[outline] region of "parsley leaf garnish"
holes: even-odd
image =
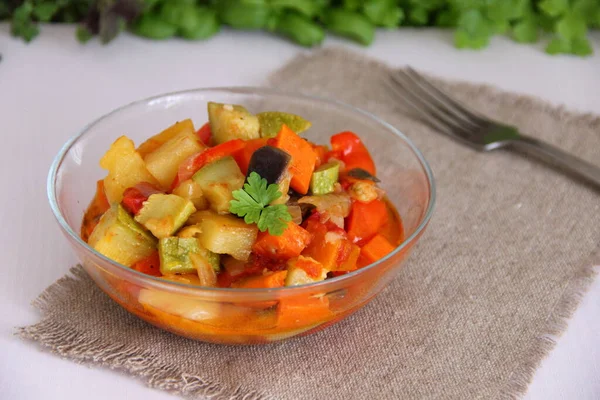
[[[271,235],[278,236],[282,235],[289,221],[291,220],[291,216],[286,205],[282,204],[276,205],[268,205],[273,201],[281,197],[282,195],[277,184],[270,184],[256,172],[252,172],[248,178],[242,189],[239,189],[232,192],[232,197],[235,199],[230,201],[230,206],[229,211],[237,216],[242,217],[247,224],[256,223],[260,231],[264,232],[268,230]]]

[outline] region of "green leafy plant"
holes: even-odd
[[[252,224],[256,223],[261,232],[268,230],[271,235],[278,236],[282,235],[289,221],[291,220],[291,216],[285,204],[270,205],[271,202],[281,197],[282,195],[277,184],[270,184],[256,172],[252,172],[248,178],[242,189],[239,189],[232,192],[233,200],[231,200],[229,211],[237,216],[242,217],[247,224]]]
[[[565,53],[585,56],[593,53],[588,38],[588,30],[600,28],[600,0],[0,0],[0,20],[11,20],[11,33],[29,41],[38,36],[38,22],[63,23],[79,23],[77,38],[84,43],[97,35],[104,44],[109,42],[126,29],[137,35],[156,40],[179,37],[190,40],[206,39],[216,34],[223,24],[235,29],[270,31],[307,47],[319,45],[324,39],[326,32],[348,38],[366,46],[372,43],[376,35],[376,28],[392,29],[403,26],[430,26],[455,28],[455,46],[462,49],[482,49],[488,45],[493,36],[500,34],[507,35],[520,43],[533,43],[548,37],[547,54]]]

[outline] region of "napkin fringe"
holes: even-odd
[[[74,330],[67,325],[44,316],[39,323],[29,326],[18,328],[16,334],[22,338],[35,341],[61,356],[82,364],[97,365],[127,372],[132,375],[141,377],[147,386],[167,391],[190,398],[205,398],[213,400],[269,400],[272,398],[258,391],[239,386],[233,390],[217,382],[210,382],[199,376],[183,373],[176,367],[171,367],[158,363],[155,355],[148,351],[132,345],[112,345],[106,342],[101,338],[91,339],[86,335]],[[52,299],[67,293],[83,279],[88,275],[81,267],[71,267],[70,272],[49,287],[34,301],[33,305],[44,314],[52,304]]]
[[[562,295],[546,318],[547,326],[543,335],[537,338],[524,359],[528,360],[517,367],[510,376],[506,385],[499,395],[501,399],[518,399],[524,396],[538,368],[542,362],[557,344],[557,339],[566,331],[569,321],[580,304],[583,298],[591,286],[599,272],[595,268],[600,262],[600,251],[592,253],[589,258],[573,275],[565,285]]]

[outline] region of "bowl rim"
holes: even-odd
[[[156,287],[170,291],[174,289],[188,293],[194,293],[265,294],[316,289],[328,286],[348,280],[376,268],[398,254],[419,237],[427,226],[432,216],[436,200],[436,184],[431,167],[421,152],[408,137],[399,130],[384,120],[369,112],[344,102],[327,97],[266,87],[242,86],[220,86],[218,87],[203,87],[170,92],[151,96],[133,101],[116,108],[87,124],[66,142],[61,148],[53,160],[47,176],[47,196],[54,216],[65,233],[84,249],[127,275],[131,275],[143,281],[145,286]],[[211,91],[216,92],[227,92],[236,94],[259,95],[273,95],[327,103],[362,115],[378,123],[403,140],[417,158],[426,175],[429,192],[428,205],[424,216],[414,232],[401,243],[390,253],[373,263],[349,273],[317,282],[307,284],[274,288],[234,288],[204,287],[161,279],[132,269],[109,258],[98,252],[86,243],[70,226],[62,214],[57,197],[56,188],[57,175],[64,158],[72,147],[81,138],[93,127],[106,119],[137,105],[159,101],[172,96],[179,96]]]

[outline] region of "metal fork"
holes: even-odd
[[[555,147],[534,138],[522,134],[514,127],[491,120],[467,108],[435,86],[425,78],[414,70],[409,67],[404,70],[398,70],[390,75],[389,87],[404,103],[410,107],[426,122],[436,129],[479,151],[489,151],[501,148],[506,148],[523,152],[536,156],[543,160],[554,164],[594,184],[600,189],[600,168],[571,155]]]

